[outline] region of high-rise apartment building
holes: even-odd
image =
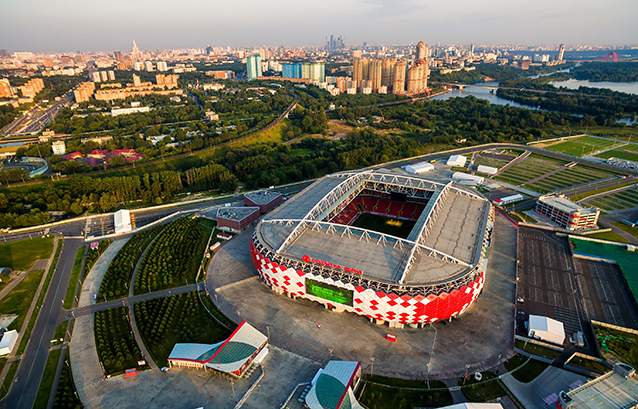
[[[382,64],[381,86],[386,86],[388,89],[392,87],[393,83],[393,75],[394,67],[396,64],[396,59],[384,58]]]
[[[144,64],[145,70],[149,72],[153,71],[154,69],[153,63],[150,61],[146,61]]]
[[[297,79],[302,79],[302,64],[299,62],[295,62],[291,63],[282,63],[282,77],[286,78]]]
[[[399,60],[394,67],[393,74],[392,88],[392,92],[397,95],[401,95],[405,93],[405,89],[406,73],[407,64],[405,60]]]
[[[417,44],[416,49],[416,61],[422,61],[427,59],[428,55],[428,48],[424,41],[420,40]]]
[[[246,64],[247,80],[254,80],[262,76],[261,57],[259,54],[251,54],[246,59]]]
[[[31,98],[36,96],[40,91],[44,89],[44,83],[42,78],[32,78],[23,85],[18,88],[22,96],[27,98]]]
[[[383,60],[379,59],[374,59],[369,61],[369,77],[371,84],[372,92],[378,92],[378,91],[382,84]]]
[[[74,94],[74,98],[77,103],[85,102],[89,100],[93,94],[95,90],[95,82],[83,82],[76,87],[73,92]]]
[[[565,44],[563,44],[561,43],[559,47],[557,58],[557,60],[558,64],[562,64],[564,61]]]
[[[0,79],[0,98],[12,98],[14,95],[9,80],[5,78],[1,78],[3,79]]]

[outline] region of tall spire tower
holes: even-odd
[[[133,43],[131,53],[131,57],[133,61],[135,61],[139,59],[141,53],[140,50],[137,45],[135,40],[133,40]]]

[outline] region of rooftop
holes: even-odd
[[[614,370],[594,379],[575,389],[567,393],[569,402],[567,408],[582,409],[611,409],[636,407],[638,404],[638,381],[635,375],[631,376],[626,376],[619,371]]]
[[[258,207],[225,207],[217,209],[217,217],[226,219],[231,220],[240,221],[250,216],[256,212],[260,212]]]
[[[281,193],[269,190],[262,191],[246,193],[245,196],[248,199],[253,203],[257,205],[264,205],[268,204],[282,196]]]
[[[568,213],[582,211],[588,211],[594,212],[598,210],[595,208],[587,208],[573,202],[564,196],[545,195],[538,197],[540,201],[545,203],[562,211]]]

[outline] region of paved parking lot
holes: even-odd
[[[208,268],[207,287],[215,303],[227,316],[236,321],[245,319],[269,336],[272,344],[294,353],[322,363],[330,359],[349,359],[361,361],[365,370],[389,376],[420,378],[428,377],[428,362],[430,366],[430,376],[443,378],[463,375],[467,364],[472,371],[493,367],[512,353],[515,275],[516,229],[500,215],[496,223],[486,285],[477,302],[458,320],[437,324],[433,329],[392,329],[372,324],[362,317],[347,313],[339,314],[325,310],[319,305],[306,300],[293,300],[275,294],[258,279],[250,258],[248,246],[252,231],[246,231],[224,245]],[[389,343],[383,338],[388,332],[398,337],[398,343]]]

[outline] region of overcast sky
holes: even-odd
[[[638,43],[638,0],[330,0],[171,0],[0,0],[0,49],[46,51],[101,50],[128,50],[134,38],[142,49],[196,47],[211,45],[240,47],[321,45],[328,33],[343,34],[347,45],[358,45],[365,41],[371,44],[408,44],[422,38],[429,43],[510,43],[539,44],[572,43],[619,44]]]

